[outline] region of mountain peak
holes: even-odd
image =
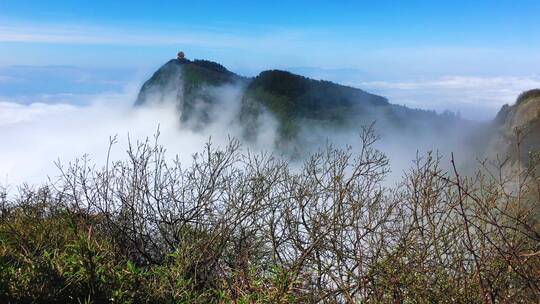
[[[277,120],[279,133],[285,140],[297,137],[301,125],[309,124],[334,127],[357,126],[382,120],[393,127],[406,128],[416,128],[419,121],[424,124],[428,121],[434,126],[448,126],[452,119],[440,116],[433,112],[409,108],[390,104],[386,98],[356,88],[322,80],[317,80],[283,70],[267,70],[252,78],[242,77],[230,71],[219,63],[202,59],[188,60],[183,55],[169,61],[155,72],[149,80],[144,83],[136,103],[138,105],[154,102],[161,102],[172,99],[177,104],[182,121],[196,121],[195,125],[202,126],[211,120],[209,114],[213,108],[225,105],[218,103],[219,98],[212,89],[226,85],[233,85],[240,89],[238,119],[247,131],[245,135],[249,138],[249,133],[257,133],[258,122],[261,113],[268,112]]]

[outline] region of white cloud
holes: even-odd
[[[0,83],[10,83],[19,81],[19,79],[18,78],[6,75],[0,75]]]
[[[180,46],[198,58],[204,57],[215,60],[234,68],[246,70],[258,70],[291,66],[314,65],[318,67],[333,69],[346,69],[353,68],[363,70],[373,75],[389,76],[398,74],[407,76],[416,75],[485,74],[496,75],[500,74],[535,73],[540,65],[537,46],[492,45],[481,47],[477,45],[425,45],[414,41],[390,43],[387,37],[368,32],[359,33],[350,28],[320,27],[290,27],[286,28],[257,26],[241,28],[232,26],[218,28],[185,26],[143,26],[139,24],[99,24],[37,22],[25,20],[0,21],[0,42],[9,42],[0,53],[0,65],[23,64],[41,65],[58,64],[105,66],[141,66],[157,64],[169,52],[169,56],[174,56],[176,48]],[[86,48],[79,48],[74,53],[73,45],[93,46]],[[28,43],[33,45],[20,45]]]
[[[129,135],[132,142],[152,137],[159,124],[160,128],[160,142],[169,152],[170,158],[178,154],[184,165],[190,165],[192,154],[201,150],[211,136],[213,143],[222,146],[227,142],[229,135],[240,139],[241,130],[239,125],[233,122],[237,117],[242,88],[236,87],[208,88],[208,93],[217,96],[220,100],[220,106],[209,112],[211,124],[202,129],[193,129],[180,123],[176,101],[177,91],[163,92],[165,99],[171,97],[172,101],[146,107],[133,107],[139,86],[129,86],[125,93],[96,95],[85,105],[77,105],[61,103],[48,104],[37,102],[22,104],[7,100],[0,102],[0,185],[14,186],[26,182],[33,184],[45,182],[47,176],[55,177],[58,173],[52,161],[59,160],[63,164],[88,153],[92,162],[99,166],[104,165],[110,135],[118,135],[119,142],[113,149],[112,160],[124,159]],[[418,151],[424,152],[433,149],[460,152],[459,156],[471,153],[462,145],[462,139],[466,134],[466,126],[454,129],[450,132],[440,132],[431,128],[421,121],[411,124],[411,128],[396,130],[384,114],[374,111],[372,119],[377,121],[377,132],[383,135],[383,139],[378,145],[390,158],[393,171],[389,181],[394,181],[411,163]],[[309,152],[329,141],[341,146],[348,145],[358,147],[358,129],[337,130],[310,124],[305,130],[307,136],[302,148]],[[260,129],[263,133],[258,133],[258,142],[247,147],[253,151],[275,151],[276,122],[267,116]]]
[[[228,136],[239,137],[239,129],[232,123],[235,107],[229,104],[221,108],[216,119],[203,131],[197,131],[181,126],[176,105],[172,102],[146,107],[132,107],[136,96],[137,90],[129,90],[121,94],[96,95],[88,105],[53,104],[33,103],[25,105],[6,101],[0,102],[0,185],[16,186],[24,182],[35,184],[45,182],[47,176],[54,178],[58,173],[53,162],[58,159],[64,164],[86,154],[90,155],[90,159],[99,166],[104,165],[108,144],[109,136],[118,135],[118,142],[113,149],[112,159],[118,160],[124,157],[128,142],[128,135],[131,142],[152,138],[159,125],[160,133],[159,141],[169,152],[169,156],[174,157],[177,153],[183,164],[190,165],[192,154],[200,151],[211,137],[214,144],[222,146],[228,142]],[[233,103],[238,100],[238,89],[232,87],[216,88],[216,92],[224,103]],[[275,136],[270,132],[264,136],[262,140],[249,147],[255,149],[270,148]],[[275,130],[272,126],[267,130]]]
[[[481,88],[498,89],[509,86],[513,88],[518,87],[532,87],[540,85],[540,76],[518,77],[513,76],[505,77],[482,77],[460,76],[451,76],[435,80],[397,82],[375,81],[360,83],[364,85],[372,87],[396,89],[408,90],[429,89],[471,89]]]
[[[103,27],[92,25],[85,26],[74,24],[47,24],[16,23],[12,24],[0,24],[0,42],[19,42],[65,44],[94,44],[144,46],[167,45],[188,45],[202,47],[249,48],[275,47],[277,41],[282,42],[287,41],[290,45],[303,34],[298,31],[287,31],[279,30],[249,35],[237,34],[229,34],[222,31],[210,29],[198,30],[187,28],[179,28],[175,30],[162,30],[158,31],[139,28]]]
[[[454,111],[460,111],[464,117],[471,119],[480,119],[484,120],[493,118],[502,105],[513,103],[520,93],[527,90],[540,87],[540,76],[536,75],[529,76],[484,77],[456,76],[444,77],[432,80],[398,81],[366,81],[355,84],[368,90],[375,91],[388,97],[391,102],[416,107],[442,111],[446,109]]]

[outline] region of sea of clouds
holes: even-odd
[[[159,143],[165,146],[171,158],[177,155],[184,164],[190,165],[193,154],[202,150],[205,144],[210,141],[217,146],[223,146],[232,138],[241,138],[242,130],[236,119],[242,91],[237,87],[210,88],[220,101],[211,113],[211,123],[201,130],[180,122],[177,101],[173,96],[168,101],[141,107],[133,106],[142,82],[140,78],[134,81],[124,80],[111,86],[107,79],[100,79],[107,84],[106,92],[94,92],[104,87],[98,86],[88,90],[64,93],[58,91],[41,94],[13,94],[9,96],[0,96],[0,185],[15,187],[23,183],[40,184],[60,174],[54,162],[67,163],[86,154],[96,166],[104,166],[111,137],[116,137],[117,141],[111,152],[111,159],[123,159],[128,143],[152,139],[159,129]],[[463,145],[463,137],[471,130],[464,129],[456,130],[455,135],[443,134],[425,128],[420,132],[398,133],[384,129],[384,118],[374,117],[377,132],[383,136],[376,146],[389,156],[393,176],[399,176],[411,165],[418,154],[422,155],[429,151],[438,151],[445,155],[455,152],[456,157],[463,159],[475,159],[469,148]],[[382,95],[387,89],[393,103],[430,108],[428,104],[399,101],[413,100],[415,89],[419,95],[434,91],[443,98],[450,99],[465,87],[469,90],[455,96],[483,96],[498,104],[506,103],[507,99],[497,99],[492,91],[510,81],[509,89],[513,95],[520,90],[540,83],[536,78],[522,78],[481,80],[464,78],[449,79],[424,83],[420,82],[378,82],[362,83],[368,87],[379,88]],[[358,147],[361,124],[355,129],[339,132],[313,127],[302,130],[304,136],[309,139],[311,152],[330,142],[341,146],[349,145],[354,148]],[[273,151],[277,127],[276,121],[269,115],[264,115],[262,133],[257,138],[257,142],[243,144],[243,149],[254,151]],[[17,86],[23,87],[19,79],[11,74],[0,78],[4,89],[10,87],[9,82],[19,82]]]

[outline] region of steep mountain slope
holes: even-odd
[[[214,104],[216,100],[209,88],[227,85],[245,85],[247,78],[239,76],[229,71],[220,64],[204,60],[196,60],[192,61],[185,59],[181,60],[177,59],[173,59],[166,63],[155,72],[150,79],[145,82],[141,89],[135,104],[140,105],[152,103],[171,102],[176,103],[180,114],[180,119],[183,121],[191,120],[203,125],[209,121],[208,111]]]
[[[540,89],[534,89],[523,93],[518,97],[514,105],[504,105],[497,115],[494,123],[497,137],[495,141],[494,150],[503,155],[509,155],[514,162],[518,160],[523,164],[528,164],[533,153],[540,151]]]

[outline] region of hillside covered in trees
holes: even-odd
[[[331,128],[351,129],[366,125],[376,120],[396,130],[415,130],[426,124],[435,129],[449,129],[460,124],[472,124],[449,113],[442,115],[429,111],[391,104],[386,98],[366,92],[360,89],[341,85],[327,81],[311,79],[285,71],[277,70],[264,71],[254,78],[242,77],[231,72],[220,64],[204,60],[173,59],[157,70],[149,80],[145,82],[139,94],[136,105],[142,105],[167,101],[177,103],[181,121],[191,121],[200,128],[209,122],[209,112],[220,103],[219,97],[212,95],[212,88],[223,86],[236,86],[241,92],[237,100],[240,104],[237,117],[245,131],[245,139],[253,139],[259,133],[261,115],[264,111],[277,120],[280,137],[279,141],[293,141],[298,138],[302,126],[327,126]]]

